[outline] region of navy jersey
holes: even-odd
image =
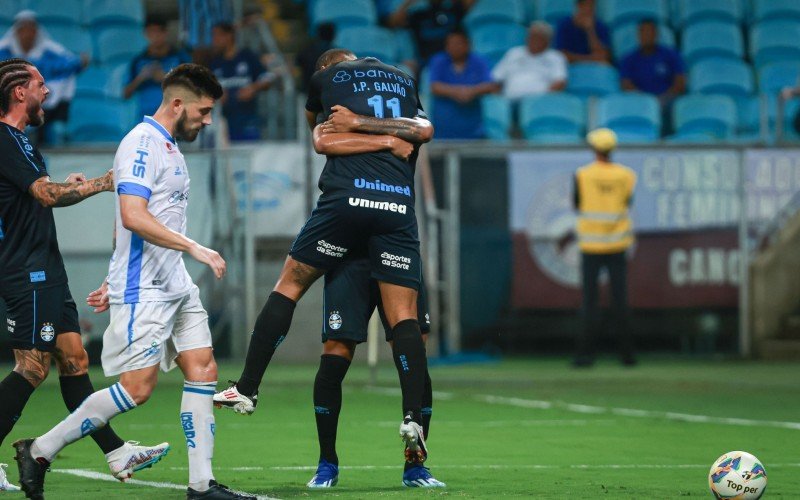
[[[419,99],[415,80],[400,69],[383,63],[374,58],[369,57],[350,61],[340,62],[314,74],[310,82],[306,110],[322,115],[326,119],[331,113],[331,108],[336,105],[344,106],[356,114],[386,118],[412,118],[424,115]],[[329,157],[319,181],[319,187],[323,192],[323,197],[345,196],[355,188],[372,190],[375,196],[393,198],[405,195],[411,197],[413,206],[414,174],[417,152],[407,161],[400,160],[388,152],[377,152],[333,157]]]
[[[0,291],[5,295],[66,283],[67,277],[62,258],[58,247],[56,231],[52,208],[43,207],[28,191],[30,186],[41,177],[48,175],[43,157],[23,132],[2,122],[0,126]]]

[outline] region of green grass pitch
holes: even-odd
[[[315,366],[272,366],[262,387],[260,409],[249,418],[218,410],[215,460],[216,479],[235,488],[275,498],[311,497],[362,498],[388,497],[523,498],[561,499],[588,498],[626,499],[711,498],[706,479],[710,465],[722,453],[740,448],[762,459],[770,481],[764,498],[797,498],[800,493],[800,387],[797,364],[648,359],[632,370],[607,361],[590,370],[570,370],[565,360],[531,359],[490,364],[432,367],[435,397],[428,464],[436,477],[449,485],[443,490],[411,490],[401,487],[402,451],[397,429],[401,417],[395,370],[389,364],[380,368],[377,386],[369,386],[367,369],[355,366],[346,379],[338,448],[341,466],[339,485],[328,491],[309,491],[304,486],[314,471],[318,454],[311,398]],[[108,473],[105,460],[91,439],[86,439],[64,450],[47,476],[46,493],[48,499],[182,498],[189,472],[178,414],[181,378],[177,371],[163,376],[153,398],[145,406],[112,421],[122,438],[150,443],[169,441],[174,448],[160,464],[135,476],[144,483],[122,484],[74,474]],[[54,374],[33,396],[20,421],[5,442],[0,461],[9,462],[9,478],[16,483],[17,474],[10,445],[15,439],[43,433],[66,415]],[[223,365],[219,378],[223,381],[238,375],[239,365]],[[98,387],[112,383],[95,370],[92,378]]]

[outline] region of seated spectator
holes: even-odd
[[[680,54],[675,50],[657,43],[658,38],[657,25],[654,20],[642,20],[638,27],[639,48],[631,52],[623,58],[620,64],[620,71],[623,89],[645,92],[658,97],[662,107],[662,116],[663,130],[665,134],[670,132],[669,127],[671,120],[671,108],[672,102],[686,91],[686,79],[684,63]]]
[[[13,26],[0,41],[0,60],[12,58],[22,58],[28,60],[38,68],[47,83],[50,93],[42,106],[45,112],[45,124],[38,133],[36,140],[53,145],[62,144],[65,139],[70,100],[74,97],[75,87],[75,76],[90,62],[87,54],[76,56],[54,40],[38,25],[35,12],[28,10],[17,13]]]
[[[426,66],[430,58],[434,54],[444,50],[445,40],[448,34],[460,24],[464,16],[475,0],[428,0],[428,5],[418,9],[409,11],[412,6],[422,0],[405,0],[398,8],[383,21],[389,28],[409,28],[412,32],[416,43],[420,68]]]
[[[562,53],[549,47],[549,43],[552,36],[552,28],[545,22],[539,21],[531,24],[528,30],[527,45],[510,48],[492,71],[492,76],[495,82],[501,84],[504,96],[511,100],[516,101],[526,96],[562,90],[566,87],[567,79],[567,60]]]
[[[146,49],[132,60],[129,66],[128,82],[123,91],[125,100],[135,95],[138,103],[138,116],[152,115],[160,105],[162,98],[161,82],[168,71],[183,63],[191,62],[191,58],[185,51],[177,49],[169,42],[166,20],[158,17],[147,17],[143,31],[149,44]]]
[[[275,76],[267,71],[257,56],[248,49],[238,49],[236,42],[236,34],[234,26],[229,23],[219,23],[212,28],[212,48],[215,56],[210,62],[209,66],[219,81],[225,92],[222,98],[222,110],[228,124],[229,138],[234,141],[260,140],[260,121],[258,115],[257,94],[262,91],[268,89]]]
[[[557,26],[555,48],[563,52],[569,62],[583,62],[587,61],[604,62],[610,61],[610,35],[607,26],[595,17],[595,0],[576,0],[576,8],[573,16],[564,18]]]
[[[433,122],[436,129],[436,137],[442,139],[478,139],[484,137],[479,96],[497,91],[500,87],[492,81],[488,63],[479,55],[471,52],[470,40],[464,31],[457,29],[446,36],[445,51],[434,55],[429,64],[431,91],[434,96],[433,109]]]
[[[297,55],[295,62],[300,71],[300,82],[299,89],[304,92],[307,91],[309,81],[315,70],[317,59],[326,51],[332,48],[332,42],[335,37],[335,25],[332,23],[320,23],[316,29],[316,37],[309,42]]]

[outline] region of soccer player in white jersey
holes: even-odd
[[[189,467],[188,499],[253,499],[257,497],[237,493],[216,482],[212,470],[215,425],[212,405],[217,379],[217,368],[213,355],[207,314],[200,301],[198,290],[185,269],[183,252],[210,267],[218,279],[224,276],[227,264],[217,252],[199,244],[185,236],[189,183],[188,169],[175,139],[193,141],[202,128],[210,124],[214,102],[222,96],[222,88],[208,68],[193,64],[182,64],[168,73],[162,82],[163,100],[156,113],[135,127],[121,142],[114,160],[114,181],[117,195],[115,249],[107,282],[88,301],[99,304],[106,287],[111,309],[111,321],[103,340],[102,365],[107,376],[120,375],[119,382],[88,397],[79,408],[42,437],[17,441],[15,445],[22,486],[29,498],[43,499],[44,476],[49,465],[64,447],[103,426],[112,418],[146,402],[156,385],[159,366],[165,370],[179,365],[185,378],[179,418],[186,438]]]

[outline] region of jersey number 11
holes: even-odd
[[[367,100],[368,104],[373,108],[375,117],[380,118],[384,118],[384,103],[382,95],[374,95]],[[399,99],[395,97],[390,99],[385,102],[387,108],[391,110],[392,114],[392,118],[398,118],[401,116]]]

